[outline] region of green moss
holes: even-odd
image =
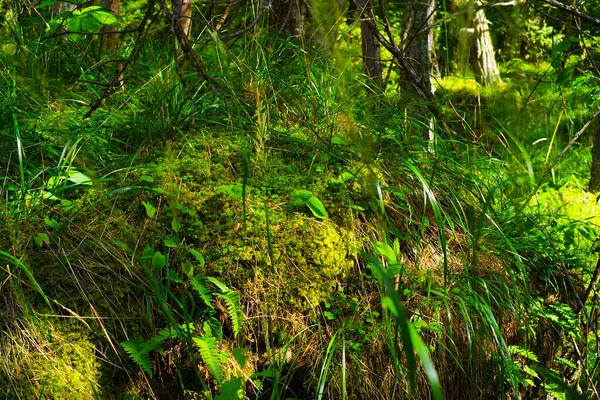
[[[353,266],[353,250],[351,244],[352,233],[340,228],[328,220],[320,221],[301,215],[293,215],[273,227],[274,247],[274,266],[275,274],[283,279],[282,291],[288,296],[290,303],[299,306],[303,304],[305,298],[313,306],[328,299],[340,279],[347,275]]]
[[[175,215],[184,228],[177,234],[178,240],[195,249],[201,249],[207,262],[203,273],[225,278],[235,288],[245,288],[249,285],[258,285],[258,275],[270,280],[268,298],[275,303],[279,301],[299,309],[306,309],[308,301],[313,306],[328,298],[340,279],[346,275],[353,266],[354,248],[351,222],[348,218],[347,198],[341,188],[324,184],[336,175],[323,165],[310,173],[306,173],[315,159],[297,142],[279,144],[287,151],[271,152],[266,164],[258,168],[250,164],[253,174],[247,182],[246,217],[244,222],[243,199],[223,189],[235,184],[242,185],[243,160],[236,142],[225,137],[211,139],[204,137],[202,143],[193,142],[179,149],[173,144],[156,170],[156,180],[167,192],[161,215],[156,217],[157,224],[163,227],[163,235],[170,233],[170,221]],[[308,209],[293,206],[288,196],[291,192],[300,188],[314,189],[317,196],[319,187],[328,191],[321,197],[336,219],[318,220],[311,216]],[[269,198],[270,233],[272,254],[269,254],[264,198]],[[186,256],[177,252],[182,258],[171,258],[176,269]],[[220,142],[219,147],[209,148],[205,143]],[[235,223],[245,227],[233,229]]]
[[[3,366],[0,370],[0,386],[6,389],[8,397],[29,398],[70,399],[94,399],[99,391],[98,380],[100,375],[98,362],[95,356],[95,347],[81,328],[70,322],[59,321],[57,326],[46,322],[43,327],[44,332],[31,325],[19,332],[7,331],[3,332],[4,339],[0,343],[0,353],[4,355]]]

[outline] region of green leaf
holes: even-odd
[[[143,250],[142,254],[142,258],[144,258],[148,260],[153,256],[154,252],[154,247],[149,245],[146,245]]]
[[[42,193],[42,197],[47,200],[59,200],[59,198],[50,192],[43,190],[40,192]]]
[[[395,238],[394,243],[394,248],[393,250],[395,255],[401,254],[400,253],[400,246],[398,238]]]
[[[396,255],[394,251],[390,245],[389,247],[389,244],[382,242],[376,242],[374,246],[374,249],[377,254],[384,257],[389,262],[387,263],[395,264],[397,261]]]
[[[190,279],[190,284],[196,291],[205,304],[212,310],[214,307],[212,304],[212,297],[211,292],[206,285],[206,279],[199,275],[198,275]]]
[[[226,285],[221,282],[216,278],[208,276],[206,279],[207,280],[210,282],[211,282],[221,290],[221,292],[226,293],[230,291],[230,290]]]
[[[305,205],[308,201],[313,195],[313,193],[307,190],[296,190],[290,194],[291,197],[294,201],[294,205]]]
[[[214,400],[227,400],[244,399],[244,388],[245,386],[242,381],[242,377],[235,376],[222,383],[219,388],[219,393],[214,398]]]
[[[600,253],[600,237],[595,239],[590,249],[590,253]]]
[[[340,175],[339,179],[344,182],[351,180],[355,178],[355,176],[353,173],[346,171]]]
[[[69,211],[73,209],[76,206],[69,200],[63,199],[60,201],[61,205],[65,211]]]
[[[50,243],[50,240],[48,234],[44,233],[36,233],[35,237],[34,235],[34,240],[37,246],[40,247],[49,247]]]
[[[239,365],[240,367],[244,368],[248,359],[247,350],[243,348],[236,348],[232,350],[232,354],[235,360]]]
[[[43,0],[35,7],[40,8],[48,6],[53,5],[59,1],[61,0]]]
[[[320,200],[316,197],[314,195],[308,199],[307,204],[307,205],[313,214],[315,216],[319,218],[324,219],[328,217],[328,214],[324,206]]]
[[[228,289],[228,291],[217,295],[223,299],[226,305],[231,322],[233,330],[235,336],[237,336],[241,330],[242,325],[241,304],[237,292]]]
[[[154,182],[154,177],[148,175],[144,175],[139,178],[141,182],[142,181],[148,182],[150,183]]]
[[[156,213],[156,209],[153,205],[145,201],[141,203],[144,205],[146,212],[147,216],[150,218],[154,218],[154,217]]]
[[[92,185],[92,181],[91,178],[80,172],[71,170],[69,173],[69,177],[68,180],[73,183],[81,185]]]
[[[164,239],[163,242],[166,247],[173,248],[177,248],[178,246],[178,244],[175,238],[169,236]]]
[[[562,87],[566,87],[569,82],[572,78],[574,72],[574,68],[570,67],[572,68],[567,68],[563,70],[557,75],[556,79],[556,83],[557,85]]]
[[[332,320],[336,319],[336,315],[332,312],[328,311],[324,311],[323,314],[328,320]]]
[[[219,340],[223,339],[223,328],[220,321],[213,316],[209,316],[203,324],[203,331],[206,333],[211,335]]]
[[[342,145],[346,143],[347,142],[345,138],[337,136],[331,138],[331,143],[333,144]]]
[[[531,351],[516,345],[509,345],[508,348],[509,352],[514,355],[518,355],[527,359],[535,362],[539,362],[539,361],[535,353],[531,352]]]
[[[552,52],[553,56],[557,54],[562,53],[569,49],[571,46],[571,42],[569,38],[565,38],[555,46]]]
[[[291,198],[293,199],[294,205],[305,205],[309,207],[314,216],[323,219],[328,217],[328,214],[322,202],[309,191],[307,190],[296,190],[290,194]]]
[[[171,226],[174,232],[178,233],[181,232],[182,228],[182,227],[179,221],[176,217],[173,217],[172,221],[171,222]]]
[[[181,264],[182,271],[186,276],[191,277],[193,276],[194,268],[193,264],[188,259]]]
[[[169,269],[167,273],[167,277],[172,281],[176,283],[180,283],[183,284],[184,282],[180,275],[175,270],[171,269]]]
[[[61,1],[62,0],[42,0],[36,7],[36,8],[40,8],[52,5]],[[83,4],[87,1],[85,0],[73,0],[68,2],[71,4],[77,5],[82,4]]]
[[[59,228],[59,224],[56,219],[52,218],[47,215],[44,218],[44,223],[54,229],[58,229]]]
[[[205,260],[202,254],[196,250],[189,248],[186,250],[195,257],[202,267],[205,265]]]
[[[539,377],[536,371],[532,368],[527,365],[524,365],[523,367],[523,371],[528,374],[528,375],[532,377],[537,378]]]
[[[565,358],[559,357],[557,357],[553,360],[555,361],[562,364],[574,369],[578,369],[577,368],[576,364]]]
[[[165,267],[166,263],[166,258],[162,253],[157,251],[158,252],[155,252],[152,258],[152,265],[154,270],[158,272],[159,271]]]

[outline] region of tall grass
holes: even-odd
[[[0,257],[11,265],[4,270],[14,291],[42,296],[29,298],[34,324],[72,331],[97,347],[98,368],[92,373],[104,382],[119,376],[107,394],[159,397],[176,392],[216,398],[244,395],[257,398],[511,398],[541,395],[594,396],[598,373],[597,327],[585,331],[582,314],[574,313],[574,294],[590,276],[590,258],[580,255],[593,240],[594,231],[566,218],[556,218],[535,202],[522,213],[517,207],[539,180],[549,154],[558,146],[560,121],[553,120],[549,146],[531,151],[531,138],[518,127],[495,123],[484,126],[499,137],[494,158],[487,149],[449,138],[440,130],[433,144],[421,139],[419,116],[406,115],[396,101],[382,96],[374,108],[356,64],[334,51],[330,55],[293,39],[280,37],[265,27],[259,27],[242,40],[197,47],[227,93],[216,99],[191,71],[181,79],[184,64],[173,58],[173,47],[162,46],[160,33],[149,40],[137,64],[138,80],[131,80],[85,122],[80,105],[101,94],[95,85],[80,81],[68,91],[77,77],[111,74],[92,67],[97,61],[85,42],[56,40],[54,47],[40,44],[28,56],[59,83],[45,86],[48,96],[31,96],[24,82],[35,82],[38,71],[17,60],[2,72],[3,120],[11,122],[2,151],[8,161],[2,189]],[[309,190],[329,215],[327,219],[292,201],[290,192]],[[0,329],[19,343],[19,333],[34,328],[10,323],[23,315],[3,314]],[[3,363],[0,381],[11,379],[24,387],[32,382],[27,375],[14,376],[10,371],[22,353]],[[49,383],[42,391],[57,394],[63,389]],[[340,261],[329,257],[347,244]],[[32,371],[44,363],[31,356]],[[597,305],[587,303],[585,311],[592,316]],[[30,347],[46,342],[36,334]],[[18,41],[35,41],[34,33]],[[62,353],[50,359],[65,362]]]

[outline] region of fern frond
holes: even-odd
[[[152,379],[152,365],[149,354],[150,349],[149,347],[149,343],[145,341],[140,337],[136,335],[131,340],[125,341],[120,343],[124,350],[135,363],[141,367],[143,371],[147,373]]]
[[[198,293],[200,297],[207,306],[212,310],[214,310],[214,307],[212,303],[212,297],[211,292],[206,285],[206,279],[198,275],[190,279],[190,283],[193,289]]]
[[[228,312],[229,317],[231,321],[235,337],[239,334],[242,324],[242,310],[240,302],[239,295],[235,292],[230,290],[224,293],[218,295],[223,299],[226,305]]]
[[[217,341],[211,334],[206,334],[202,336],[194,336],[193,340],[197,347],[204,362],[219,385],[223,380],[224,374],[222,366],[223,362],[220,352],[217,347]]]
[[[223,336],[223,328],[219,320],[213,316],[210,316],[204,321],[203,326],[204,332],[209,333],[218,340],[222,340]]]
[[[214,284],[216,286],[221,290],[221,292],[225,293],[231,290],[225,285],[216,278],[208,276],[206,279],[207,280]]]

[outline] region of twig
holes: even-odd
[[[425,84],[412,67],[404,53],[398,46],[395,41],[394,37],[387,19],[385,15],[382,1],[380,1],[380,11],[382,14],[382,21],[386,33],[389,39],[384,38],[379,30],[375,21],[375,16],[371,8],[370,15],[365,21],[367,26],[375,36],[380,43],[391,53],[398,65],[408,77],[415,86],[420,95],[426,102],[426,107],[432,114],[436,121],[442,125],[446,131],[450,133],[454,136],[458,134],[444,121],[438,108],[434,105],[435,97],[430,88]]]
[[[244,28],[239,31],[217,37],[215,36],[210,36],[204,39],[205,42],[209,42],[213,40],[226,41],[240,36],[248,32],[254,28],[254,27],[259,21],[262,16],[263,0],[260,0],[258,7],[257,14],[254,20]]]
[[[134,64],[140,53],[145,37],[147,33],[146,28],[146,24],[154,12],[155,0],[150,0],[145,14],[137,29],[137,37],[134,43],[134,47],[131,52],[130,56],[116,72],[114,78],[110,83],[106,84],[107,88],[98,99],[90,104],[90,108],[83,117],[84,120],[89,117],[95,110],[99,108],[103,101],[115,92],[115,88],[120,87],[123,81],[122,77],[124,72],[129,66]]]
[[[176,16],[171,11],[165,0],[160,0],[160,3],[167,17],[172,23],[172,30],[176,37],[185,56],[188,57],[194,68],[205,80],[210,88],[217,97],[220,97],[220,94],[215,83],[207,72],[202,62],[193,49],[190,41],[186,33],[178,22]]]
[[[580,11],[572,6],[565,4],[555,0],[540,0],[543,2],[554,7],[567,12],[567,13],[585,20],[593,24],[600,26],[600,19]]]

